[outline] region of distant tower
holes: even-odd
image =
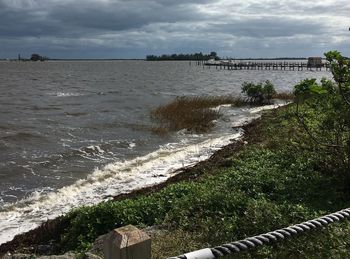
[[[19,53],[18,55],[18,59],[20,62],[21,58],[21,55]]]

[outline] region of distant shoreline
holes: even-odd
[[[81,58],[77,59],[49,59],[44,61],[129,61],[127,60],[134,61],[145,61],[145,59],[110,59],[86,59]],[[16,62],[14,61],[31,62],[36,62],[38,61],[33,61],[26,59],[21,60],[15,59],[0,59],[0,61],[9,61]]]
[[[133,58],[135,59],[129,58],[124,58],[126,59],[120,58],[95,58],[97,59],[89,58],[70,58],[72,59],[67,58],[57,59],[53,58],[46,61],[148,61],[144,58],[139,58],[141,59]],[[278,58],[230,58],[220,59],[223,60],[307,60],[307,58],[305,57],[280,57]],[[196,62],[199,61],[203,61],[201,60],[176,60],[170,59],[168,60],[148,60],[151,61],[192,61]],[[13,59],[8,59],[2,58],[0,61],[23,61],[21,60]],[[31,61],[29,60],[23,60],[24,61]]]

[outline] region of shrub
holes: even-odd
[[[270,103],[270,101],[276,92],[274,86],[269,80],[265,81],[264,85],[261,83],[255,84],[252,82],[244,82],[241,89],[243,93],[247,95],[251,104],[259,104]]]
[[[313,148],[323,159],[325,166],[330,169],[345,173],[349,171],[350,167],[350,72],[349,61],[342,57],[340,53],[336,51],[332,51],[325,54],[326,58],[331,64],[334,81],[323,79],[318,83],[316,79],[305,79],[295,86],[296,104],[296,115],[300,124],[308,134],[313,144]]]

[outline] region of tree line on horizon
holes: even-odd
[[[220,60],[219,59],[221,58],[218,57],[216,52],[212,51],[211,53],[207,54],[203,54],[202,52],[191,54],[173,54],[167,55],[169,54],[164,54],[159,56],[155,55],[147,55],[146,58],[147,61],[157,61],[176,60],[191,60],[202,61],[202,60],[206,61],[210,59]]]
[[[40,54],[33,53],[31,56],[30,60],[33,61],[42,61],[49,60],[49,59],[48,57],[39,55]]]

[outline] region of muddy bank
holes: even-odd
[[[253,142],[258,141],[259,137],[258,130],[259,130],[260,118],[244,126],[243,127],[245,133],[242,139],[229,144],[217,151],[208,159],[198,163],[194,166],[182,168],[175,171],[176,174],[164,182],[160,184],[135,190],[129,193],[122,194],[110,198],[116,201],[136,197],[158,191],[170,184],[182,181],[188,181],[195,180],[203,174],[221,167],[230,166],[230,162],[226,159],[238,152],[247,142]],[[59,253],[61,249],[56,244],[64,230],[69,225],[69,221],[63,216],[50,220],[49,220],[37,228],[25,233],[18,235],[11,241],[0,245],[0,256],[7,252],[20,252],[40,254],[50,254]]]

